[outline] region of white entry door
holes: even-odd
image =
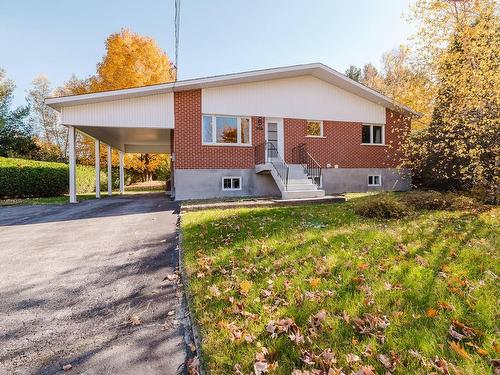
[[[270,118],[266,118],[265,127],[265,140],[275,146],[281,158],[284,159],[284,140],[283,123],[283,119]]]

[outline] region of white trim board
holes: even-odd
[[[105,101],[145,96],[155,94],[223,86],[255,82],[267,81],[276,79],[306,76],[312,76],[366,99],[374,103],[411,116],[420,116],[422,115],[384,95],[347,77],[322,63],[306,64],[260,70],[193,79],[148,86],[80,95],[47,98],[45,103],[58,111],[63,107]]]

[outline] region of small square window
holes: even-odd
[[[381,176],[379,175],[368,175],[368,186],[381,186]]]
[[[308,121],[307,124],[307,136],[316,137],[322,137],[323,135],[323,125],[322,121]]]
[[[223,177],[222,182],[222,189],[225,190],[241,190],[241,177]]]

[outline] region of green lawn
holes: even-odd
[[[365,374],[375,373],[418,374],[437,373],[492,374],[491,359],[500,356],[498,299],[500,266],[499,257],[499,207],[478,211],[420,211],[402,220],[378,220],[361,218],[353,208],[364,200],[376,197],[353,197],[347,204],[294,207],[216,210],[185,213],[182,218],[184,261],[189,279],[189,288],[193,299],[194,317],[200,329],[206,370],[211,374],[250,373],[265,369],[274,374],[290,374],[294,370],[321,370],[323,374],[354,373],[363,368]]]

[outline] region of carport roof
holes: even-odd
[[[237,73],[200,78],[179,81],[139,87],[86,94],[61,97],[46,98],[46,104],[59,111],[62,107],[145,96],[164,93],[246,83],[310,75],[327,82],[375,103],[407,115],[420,117],[421,115],[410,108],[378,92],[351,79],[329,67],[321,63],[306,64]]]

